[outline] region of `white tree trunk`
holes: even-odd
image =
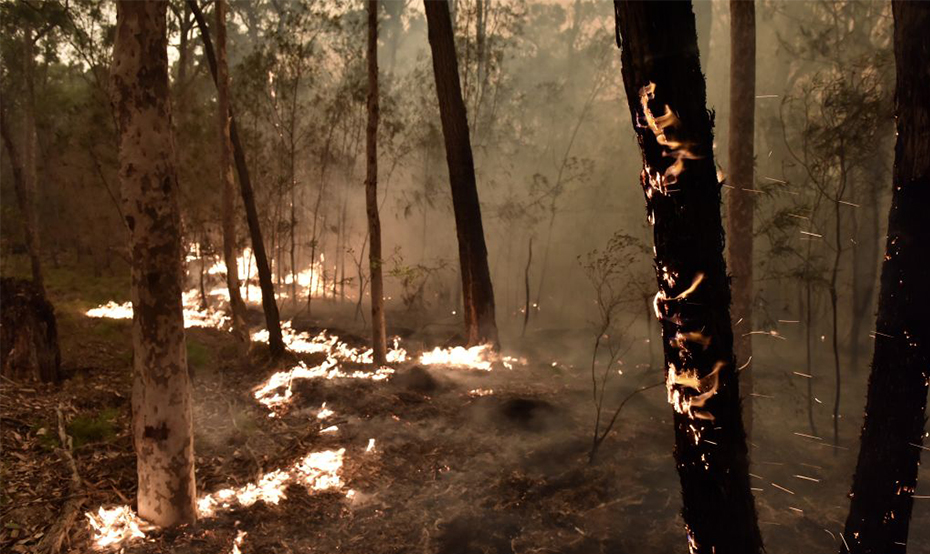
[[[138,515],[162,527],[196,520],[191,387],[187,367],[181,295],[182,269],[181,229],[175,152],[171,134],[166,29],[166,2],[119,1],[117,7],[117,27],[112,70],[112,97],[120,132],[119,152],[121,185],[132,254],[133,347],[134,351],[133,427],[138,476]]]

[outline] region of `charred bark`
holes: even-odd
[[[753,226],[754,192],[746,189],[754,189],[755,36],[755,17],[754,0],[730,0],[731,32],[730,104],[729,141],[728,151],[729,165],[728,182],[732,186],[727,195],[727,258],[731,274],[732,302],[731,315],[735,321],[744,320],[748,329],[752,329],[753,275]],[[749,365],[740,375],[740,388],[744,406],[743,415],[747,435],[751,434],[753,418],[752,408],[753,374]],[[734,354],[737,367],[749,364],[752,356],[752,334],[736,332],[734,338]]]
[[[117,25],[111,74],[112,98],[119,127],[120,180],[132,254],[133,356],[134,379],[132,404],[134,445],[137,456],[138,489],[137,500],[139,515],[157,525],[166,526],[196,521],[191,384],[187,368],[181,288],[183,274],[179,196],[169,99],[166,18],[167,3],[122,1],[117,4]]]
[[[232,149],[230,135],[230,118],[229,85],[226,39],[226,17],[227,5],[226,0],[216,0],[215,7],[217,51],[216,55],[217,77],[216,82],[220,156],[220,179],[222,190],[222,217],[223,251],[226,270],[226,282],[229,295],[233,334],[243,352],[247,351],[250,338],[246,322],[247,307],[241,297],[237,258],[234,179],[232,167]]]
[[[367,101],[368,117],[366,136],[367,173],[366,182],[366,206],[370,245],[369,250],[369,267],[371,279],[371,303],[373,346],[373,359],[376,366],[386,365],[386,341],[381,246],[381,229],[377,198],[378,171],[377,156],[377,138],[379,118],[379,99],[377,50],[378,46],[378,11],[379,5],[377,0],[368,0],[367,5],[368,27],[367,62],[369,88]]]
[[[240,190],[246,212],[247,219],[256,266],[259,276],[259,283],[262,294],[262,304],[269,335],[269,348],[273,356],[278,356],[285,351],[281,330],[279,314],[272,275],[264,245],[258,213],[244,151],[239,137],[233,110],[229,105],[229,128],[235,163],[239,179]],[[215,84],[218,82],[218,69],[212,42],[202,11],[195,0],[188,0],[188,4],[193,12],[201,33],[204,50]]]
[[[465,105],[463,100],[448,2],[429,0],[424,2],[440,113],[448,166],[459,250],[463,298],[463,310],[468,345],[488,343],[495,345],[499,343],[495,315],[494,297],[488,262]]]
[[[654,224],[655,260],[659,290],[654,303],[662,325],[669,402],[674,406],[675,453],[682,489],[684,519],[691,553],[745,554],[763,551],[749,480],[748,453],[740,410],[739,379],[733,357],[733,341],[729,310],[730,296],[723,253],[723,232],[720,213],[720,189],[712,152],[712,122],[705,105],[705,84],[700,68],[694,18],[690,2],[615,2],[618,43],[622,52],[622,74],[633,124],[643,156],[644,168],[641,175],[649,221]]]
[[[56,319],[53,307],[35,283],[8,278],[3,278],[0,282],[0,362],[0,374],[12,380],[30,380],[42,382],[57,382],[60,378],[60,368],[61,358],[58,340]]]
[[[930,242],[930,228],[926,224],[926,213],[930,205],[930,78],[926,70],[930,62],[930,3],[894,0],[892,4],[894,19],[894,47],[897,71],[895,108],[897,132],[891,206],[889,217],[886,252],[882,268],[874,352],[858,461],[850,495],[851,504],[840,551],[861,554],[905,552],[924,433],[930,364],[930,324],[925,286],[930,280],[930,265],[926,261],[927,246]]]

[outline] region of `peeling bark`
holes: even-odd
[[[196,521],[191,387],[186,358],[181,289],[183,274],[179,197],[169,98],[166,21],[167,3],[122,1],[117,3],[117,25],[111,73],[112,100],[119,128],[120,182],[132,256],[133,350],[133,432],[138,474],[137,510],[140,516],[162,527]]]

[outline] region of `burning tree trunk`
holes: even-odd
[[[222,189],[222,216],[223,250],[226,268],[226,281],[229,294],[233,333],[243,351],[247,350],[250,338],[246,322],[246,307],[241,297],[238,273],[236,239],[236,223],[234,207],[234,179],[231,160],[232,154],[230,135],[229,85],[226,42],[226,17],[227,5],[225,0],[217,0],[215,6],[217,42],[217,77],[216,81],[220,155],[220,177]]]
[[[229,130],[240,187],[241,194],[246,211],[247,221],[251,237],[252,248],[259,277],[259,282],[262,293],[262,303],[267,327],[269,331],[269,346],[273,357],[283,353],[285,349],[281,332],[280,317],[276,301],[272,275],[264,245],[253,191],[244,151],[239,138],[233,110],[229,105]],[[188,0],[188,4],[196,19],[204,46],[204,53],[208,61],[215,84],[218,84],[218,71],[216,58],[204,16],[196,0]]]
[[[892,4],[894,19],[894,46],[897,72],[896,91],[896,139],[892,202],[888,227],[886,252],[882,269],[874,352],[858,461],[850,495],[852,499],[841,552],[864,553],[904,552],[907,539],[924,431],[930,361],[930,322],[927,318],[926,284],[930,281],[930,268],[925,257],[930,235],[925,219],[930,203],[930,81],[926,69],[930,64],[930,4],[895,0]]]
[[[694,18],[689,2],[616,2],[617,43],[622,42],[622,75],[633,123],[642,152],[644,167],[641,175],[649,221],[654,224],[655,260],[659,290],[653,303],[662,325],[669,400],[674,408],[675,456],[682,486],[683,516],[692,553],[739,554],[758,553],[763,549],[748,474],[748,454],[740,409],[739,380],[734,361],[729,310],[730,295],[723,253],[720,194],[712,152],[712,124],[705,105],[705,85],[700,69]]]
[[[381,230],[377,199],[377,139],[379,116],[378,62],[377,58],[378,36],[378,0],[369,0],[367,4],[368,18],[368,47],[367,51],[368,71],[368,119],[366,135],[367,165],[366,192],[366,205],[370,243],[369,252],[369,264],[371,279],[371,303],[373,343],[373,356],[375,365],[380,366],[386,364],[386,340],[381,251]]]
[[[138,515],[162,527],[196,520],[191,389],[187,366],[181,288],[183,274],[179,196],[169,102],[166,20],[167,3],[126,1],[117,3],[117,23],[111,78],[113,104],[119,125],[120,178],[132,254],[133,348],[134,352],[133,425],[138,477]]]
[[[438,99],[448,164],[461,267],[464,318],[468,345],[488,343],[498,345],[498,334],[495,317],[494,299],[481,216],[466,111],[462,96],[448,1],[424,1]]]
[[[753,271],[753,222],[754,192],[748,189],[754,189],[754,126],[755,88],[755,19],[754,0],[730,0],[731,26],[731,57],[729,147],[729,182],[732,187],[727,194],[727,246],[733,296],[732,315],[735,320],[745,322],[744,329],[752,329]],[[747,434],[751,434],[753,417],[752,408],[753,376],[752,371],[743,371],[740,376],[740,387],[745,409],[743,413]],[[749,364],[752,356],[752,335],[736,331],[734,338],[734,355],[738,367]]]

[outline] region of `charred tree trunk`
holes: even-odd
[[[377,50],[378,46],[378,0],[369,0],[367,4],[368,26],[367,64],[368,72],[368,119],[366,137],[367,171],[366,184],[366,206],[370,244],[369,251],[369,265],[371,280],[371,303],[373,346],[373,359],[376,366],[386,365],[386,342],[381,247],[381,230],[377,199],[378,170],[377,157],[377,138],[379,118],[379,99]]]
[[[124,1],[117,3],[117,23],[111,78],[113,103],[119,125],[120,180],[132,254],[133,351],[134,380],[132,405],[134,445],[137,457],[139,515],[157,525],[166,526],[196,521],[191,385],[187,368],[181,286],[183,277],[180,208],[169,100],[166,19],[167,3]]]
[[[0,374],[12,380],[30,380],[42,382],[57,382],[60,378],[60,352],[57,333],[57,324],[53,307],[35,283],[7,278],[3,278],[0,282],[0,358]]]
[[[262,293],[262,303],[267,327],[269,331],[269,347],[272,355],[277,356],[283,353],[285,349],[281,332],[280,319],[271,272],[263,241],[259,218],[244,151],[238,133],[232,106],[229,105],[229,121],[230,141],[233,147],[234,159],[239,179],[240,188],[251,238],[252,248],[259,277],[259,282]],[[204,46],[204,53],[207,58],[215,84],[218,82],[217,63],[209,33],[203,14],[195,0],[188,0],[188,4],[193,12],[199,28]]]
[[[215,5],[217,52],[217,77],[216,81],[220,155],[220,176],[222,191],[222,217],[223,251],[226,269],[226,282],[229,294],[233,334],[242,352],[246,352],[250,339],[249,333],[246,323],[246,306],[241,297],[237,258],[234,178],[232,166],[232,149],[230,137],[230,118],[229,85],[226,39],[226,19],[227,5],[226,0],[217,0]]]
[[[749,458],[740,410],[739,379],[734,362],[732,330],[729,311],[730,295],[723,253],[720,193],[712,151],[712,123],[705,105],[705,85],[700,68],[694,18],[690,2],[616,2],[617,41],[621,44],[623,80],[633,124],[642,151],[644,167],[641,176],[649,220],[654,224],[655,260],[659,290],[654,303],[662,325],[669,402],[674,406],[675,456],[682,486],[683,514],[691,552],[702,554],[749,554],[763,551],[749,480]]]
[[[745,320],[752,329],[753,273],[753,226],[754,192],[745,189],[754,189],[754,118],[755,96],[755,17],[754,0],[730,0],[731,29],[730,108],[728,157],[729,161],[729,183],[733,188],[727,192],[727,249],[733,299],[731,312],[734,320]],[[751,435],[753,418],[752,407],[753,377],[750,365],[740,375],[740,387],[744,408],[743,415],[747,435]],[[736,333],[734,337],[734,356],[738,368],[750,362],[752,355],[752,334]]]
[[[892,201],[888,227],[886,252],[882,268],[875,345],[858,461],[850,496],[852,500],[840,552],[867,554],[905,552],[923,439],[928,388],[927,373],[930,366],[930,324],[925,286],[930,280],[930,266],[926,261],[927,246],[930,242],[930,228],[926,224],[926,213],[930,205],[930,79],[926,70],[930,62],[930,3],[894,0],[892,4],[894,19],[894,47],[896,62],[896,138]]]
[[[487,344],[499,345],[495,315],[494,298],[488,263],[466,112],[462,95],[448,1],[424,1],[438,99],[448,164],[461,267],[464,318],[468,345]]]

